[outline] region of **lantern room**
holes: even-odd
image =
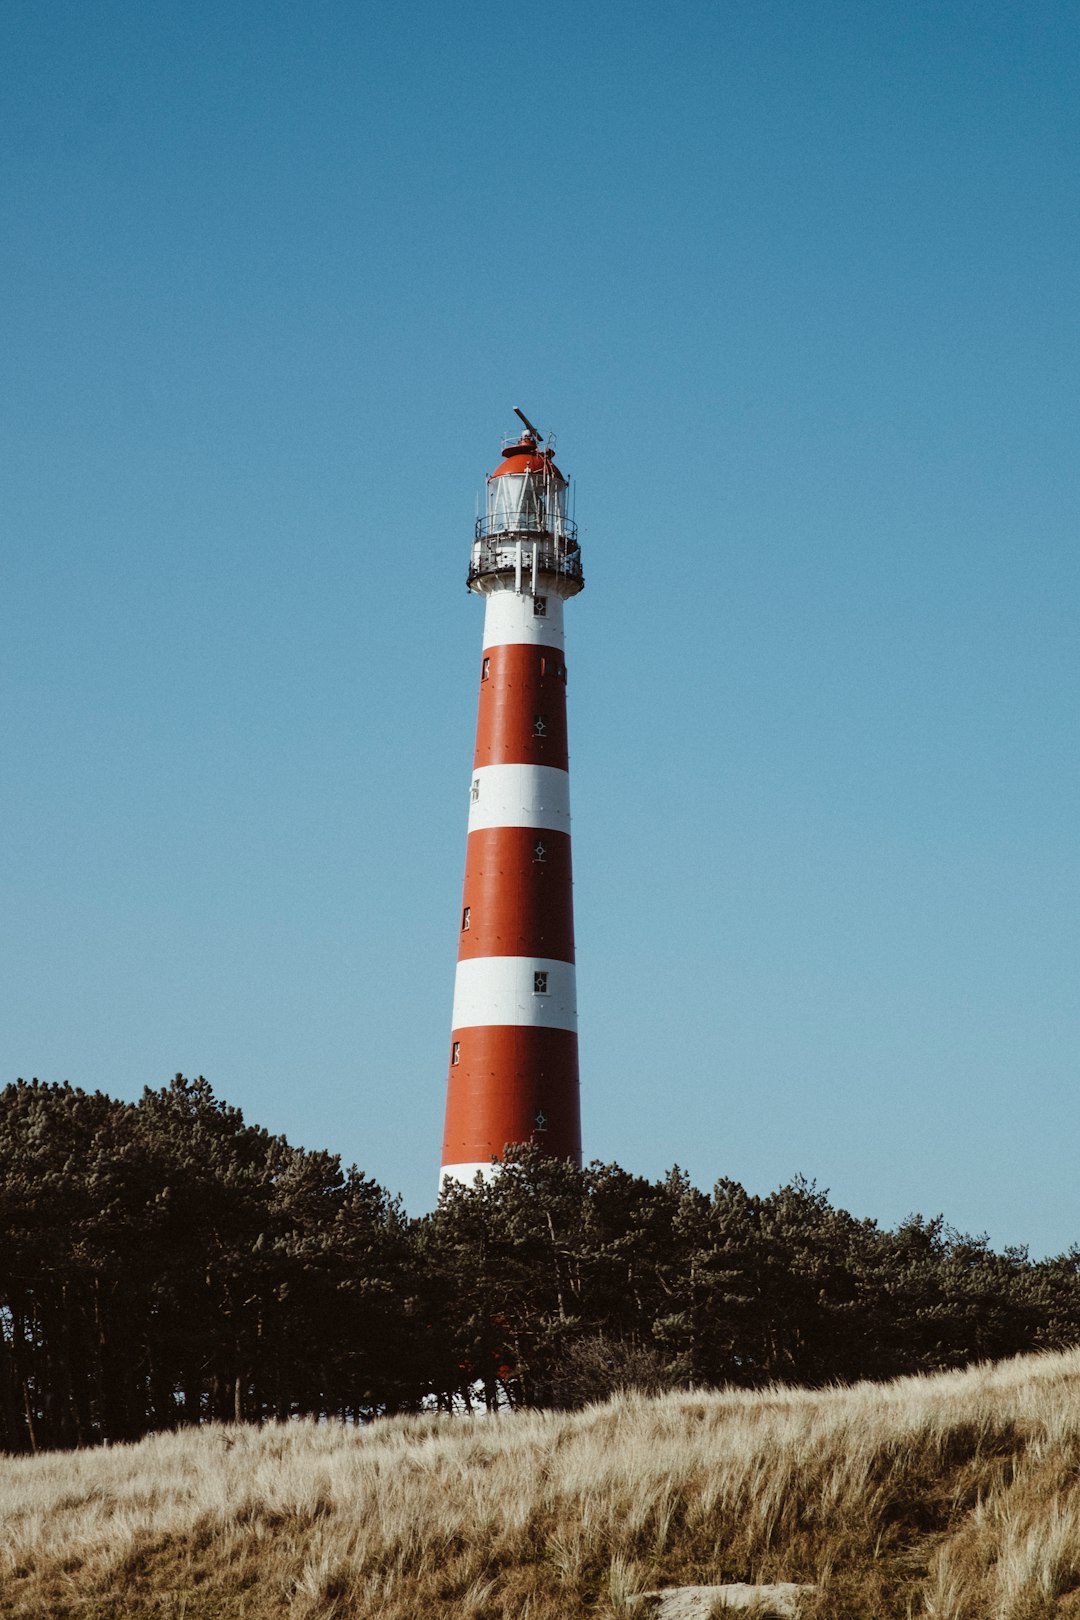
[[[469,588],[484,593],[493,587],[497,576],[513,574],[517,590],[523,578],[545,577],[545,587],[568,597],[582,588],[583,580],[575,522],[567,515],[568,481],[555,464],[552,446],[541,447],[538,432],[528,425],[518,439],[503,443],[503,461],[487,479],[486,510],[478,520],[468,581]]]
[[[541,450],[533,434],[526,430],[519,440],[504,447],[504,460],[487,481],[487,530],[489,534],[522,532],[532,534],[561,532],[565,524],[567,482],[555,464],[552,449]]]

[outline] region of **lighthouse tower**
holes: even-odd
[[[486,600],[476,742],[469,798],[468,839],[452,1023],[442,1177],[471,1182],[478,1171],[488,1175],[509,1144],[534,1143],[549,1155],[581,1162],[563,617],[565,602],[584,587],[575,525],[566,513],[567,482],[523,413],[515,409],[525,428],[487,481],[486,512],[477,522],[467,587]]]

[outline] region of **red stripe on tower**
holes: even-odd
[[[566,512],[567,482],[555,464],[552,451],[522,415],[525,430],[487,481],[486,512],[477,525],[467,586],[485,599],[485,622],[450,1054],[442,1177],[471,1182],[477,1172],[488,1175],[509,1145],[533,1142],[551,1155],[581,1162],[563,619],[564,602],[584,588],[576,529]]]

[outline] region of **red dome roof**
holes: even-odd
[[[510,474],[518,475],[541,472],[548,464],[558,482],[565,484],[566,480],[554,463],[552,450],[540,452],[536,439],[526,431],[516,445],[506,447],[504,460],[489,477],[493,478]]]

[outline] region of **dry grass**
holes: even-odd
[[[152,1616],[175,1620],[445,1616],[447,1620],[546,1620],[641,1613],[636,1594],[660,1585],[733,1581],[819,1582],[819,1614],[833,1620],[919,1616],[942,1620],[1048,1620],[1080,1615],[1080,1351],[927,1378],[833,1390],[620,1398],[582,1413],[388,1420],[359,1431],[305,1423],[160,1435],[132,1447],[4,1460],[0,1466],[0,1615],[99,1620]]]

